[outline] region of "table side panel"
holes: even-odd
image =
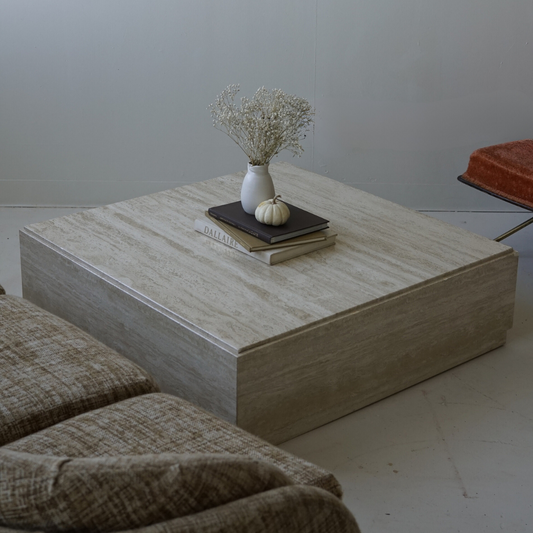
[[[512,326],[518,256],[513,251],[503,256],[369,307],[242,355],[238,362],[238,425],[274,443],[280,443],[393,394],[504,344],[507,330]]]
[[[236,361],[234,355],[213,344],[124,290],[118,282],[102,277],[82,264],[41,242],[22,230],[20,236],[23,294],[26,299],[74,324],[144,368],[153,375],[163,391],[182,397],[233,423],[236,423]]]

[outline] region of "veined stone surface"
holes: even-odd
[[[338,235],[336,246],[270,266],[209,240],[194,230],[194,219],[201,218],[208,207],[238,200],[243,173],[225,176],[32,225],[21,231],[24,296],[73,321],[152,371],[166,390],[183,396],[271,440],[280,441],[332,419],[411,384],[502,344],[511,325],[517,257],[511,248],[284,162],[270,165],[277,193],[286,201],[328,219]],[[407,376],[381,375],[371,388],[380,392],[353,398],[353,384],[377,362],[394,359],[395,373],[409,367],[406,360],[415,361]],[[322,399],[309,409],[299,401],[296,415],[288,412],[300,396],[313,404],[309,389]],[[357,347],[365,347],[365,356],[358,356]],[[77,311],[75,302],[86,307]]]

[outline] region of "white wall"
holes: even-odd
[[[311,100],[317,111],[315,132],[305,141],[305,155],[293,160],[289,153],[280,158],[414,208],[453,209],[505,209],[509,206],[457,183],[455,178],[466,169],[469,155],[477,147],[533,136],[533,70],[531,66],[533,1],[523,0],[268,0],[0,0],[0,205],[100,205],[245,169],[246,158],[228,137],[213,128],[207,107],[229,83],[240,83],[243,95],[251,96],[258,86],[276,87]]]

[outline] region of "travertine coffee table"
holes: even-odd
[[[336,245],[271,267],[195,232],[192,224],[209,207],[238,199],[243,172],[27,226],[20,232],[24,297],[80,326],[153,373],[164,390],[183,397],[276,444],[317,427],[502,345],[512,322],[518,257],[513,249],[284,162],[270,166],[277,190],[285,200],[328,218],[338,234]]]

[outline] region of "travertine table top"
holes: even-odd
[[[26,231],[133,296],[236,355],[240,355],[261,344],[328,321],[400,294],[418,285],[430,283],[458,271],[513,251],[508,247],[366,193],[337,181],[303,170],[286,162],[270,165],[276,191],[284,200],[330,220],[330,226],[338,232],[337,244],[333,247],[271,266],[214,242],[194,230],[194,222],[208,207],[238,200],[243,172],[214,179],[70,215],[29,226]]]

